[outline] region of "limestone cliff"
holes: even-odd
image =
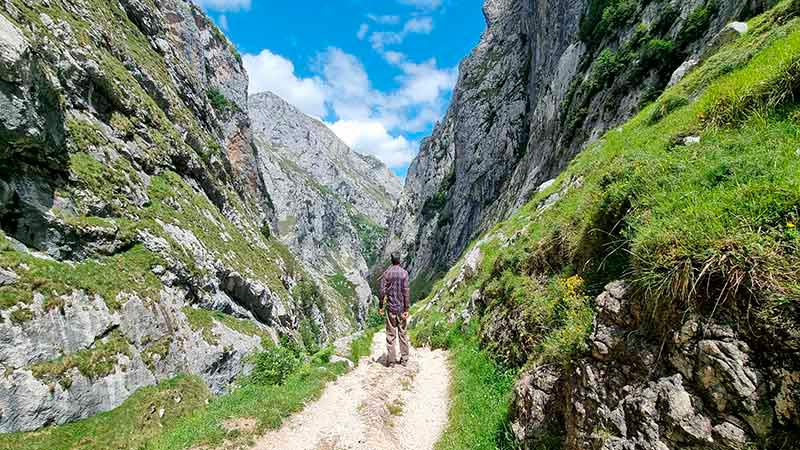
[[[473,391],[495,395],[510,372],[516,375],[510,405],[473,400],[477,396],[454,392],[454,411],[487,404],[487,417],[472,426],[495,439],[499,448],[586,450],[771,449],[795,448],[800,434],[800,232],[800,151],[800,1],[782,0],[746,22],[732,22],[713,34],[715,20],[756,12],[758,5],[722,1],[692,4],[680,32],[671,39],[648,38],[648,50],[679,48],[695,36],[688,59],[676,71],[652,72],[670,86],[639,112],[588,143],[555,178],[537,188],[530,199],[503,220],[475,219],[474,226],[488,226],[413,311],[412,326],[416,341],[451,348],[457,361],[485,358],[479,369],[455,366],[460,379],[487,379],[469,384]],[[470,211],[458,179],[475,171],[484,178],[502,174],[472,158],[481,148],[460,146],[482,132],[459,134],[460,121],[445,121],[424,147],[401,201],[423,201],[434,218],[461,204],[451,222],[419,222],[430,230],[451,230],[465,208]],[[587,80],[597,82],[597,66],[612,67],[612,74],[593,95],[606,99],[595,112],[592,99],[575,132],[591,139],[587,121],[603,129],[615,123],[627,98],[638,98],[642,89],[628,83],[625,95],[613,92],[642,62],[620,67],[630,49],[603,50],[592,60]],[[611,23],[622,23],[620,7],[643,13],[643,24],[627,30],[634,34],[650,30],[647,12],[668,2],[608,1],[584,11],[582,37],[613,41]],[[438,198],[413,197],[446,164],[456,167]],[[436,262],[436,240],[422,234],[415,262],[419,280],[426,266]],[[507,179],[491,207],[510,208],[527,195]],[[558,166],[575,150],[560,135],[556,152],[538,155]],[[532,121],[529,149],[556,145],[542,138],[541,121]],[[501,95],[504,100],[538,85],[523,83]],[[574,101],[558,104],[551,118],[570,111]],[[531,110],[531,118],[547,114],[547,103]],[[458,115],[459,95],[450,114],[468,122],[470,114]],[[516,176],[528,157],[526,153],[510,169]],[[486,2],[489,17],[503,2]],[[473,161],[464,176],[458,161]],[[489,96],[485,104],[510,105]],[[684,14],[676,7],[669,25]],[[602,17],[599,24],[587,26],[590,17]],[[538,184],[536,169],[525,176]],[[508,158],[493,160],[497,168],[508,162]],[[469,59],[461,80],[469,79]],[[551,26],[549,37],[561,35]],[[659,58],[668,62],[670,51]]]
[[[244,356],[280,335],[296,335],[302,327],[321,337],[343,329],[338,302],[329,303],[285,246],[269,235],[274,214],[257,160],[247,112],[247,77],[236,50],[201,11],[187,0],[5,0],[0,7],[0,331],[0,432],[31,429],[85,417],[117,406],[135,390],[183,372],[200,375],[216,393],[224,390],[246,366]]]
[[[713,36],[729,22],[758,11],[765,2],[745,0],[635,1],[573,0],[487,0],[483,8],[487,26],[476,49],[460,64],[459,77],[448,113],[422,145],[410,168],[394,221],[390,225],[388,241],[384,254],[400,250],[420,286],[449,267],[476,236],[524,204],[542,183],[556,176],[585,145],[631,117],[645,103],[658,96],[679,66],[700,56]]]
[[[277,237],[290,247],[316,276],[324,288],[343,296],[342,301],[353,305],[353,311],[358,321],[363,321],[372,294],[367,281],[368,268],[375,262],[383,244],[387,219],[395,204],[401,188],[400,180],[378,160],[352,151],[324,124],[304,114],[272,93],[259,93],[250,98],[249,107],[258,154],[259,168],[275,209],[277,222]]]

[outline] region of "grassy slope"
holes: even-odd
[[[0,434],[0,449],[29,450],[178,450],[206,444],[212,448],[223,443],[247,443],[266,430],[279,427],[283,420],[320,395],[326,383],[347,372],[347,367],[343,362],[329,363],[331,349],[325,349],[314,355],[304,358],[305,362],[292,372],[281,385],[263,385],[246,378],[241,381],[241,385],[228,394],[213,398],[200,378],[182,375],[154,386],[141,389],[114,410],[72,423],[28,433]],[[375,330],[370,329],[352,342],[349,358],[355,362],[368,355]],[[227,429],[224,425],[227,421],[237,419],[254,419],[254,427],[245,430]],[[163,416],[158,415],[163,407]]]
[[[454,292],[440,288],[456,277],[462,264],[456,265],[427,299],[416,310],[415,340],[453,349],[455,379],[450,423],[438,449],[487,449],[505,446],[503,418],[507,409],[511,383],[503,382],[506,369],[548,363],[567,365],[576,354],[583,352],[592,317],[590,300],[608,281],[623,277],[631,281],[646,301],[653,318],[668,310],[691,308],[736,319],[738,308],[752,306],[757,316],[753,322],[760,330],[779,335],[796,329],[800,237],[795,226],[800,216],[800,112],[793,99],[800,91],[800,26],[797,2],[783,1],[768,13],[750,21],[750,32],[715,55],[622,128],[611,132],[579,155],[550,189],[536,196],[513,217],[490,230],[478,244],[485,255],[477,274]],[[446,320],[453,311],[460,311],[477,289],[483,294],[477,306],[481,314],[469,327]],[[554,192],[563,192],[562,198],[548,210],[538,208]],[[700,144],[684,145],[684,136],[699,135]],[[505,328],[503,335],[491,331],[499,323]]]

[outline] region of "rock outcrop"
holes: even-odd
[[[363,321],[371,294],[367,280],[369,268],[376,263],[384,241],[387,220],[397,200],[401,187],[399,179],[382,163],[373,157],[362,155],[351,150],[323,123],[304,114],[272,93],[266,92],[250,96],[249,107],[258,154],[260,171],[276,212],[277,236],[294,251],[330,294],[343,296],[342,301],[352,307],[358,321]]]
[[[281,335],[296,335],[303,324],[325,337],[343,328],[325,315],[327,297],[318,294],[312,279],[281,242],[269,237],[274,215],[254,147],[247,110],[247,75],[236,51],[199,8],[186,0],[98,2],[86,0],[5,0],[0,7],[0,315],[0,432],[27,430],[78,419],[119,406],[134,390],[184,372],[199,375],[216,392],[222,392],[246,367],[244,356]]]
[[[560,371],[547,366],[531,369],[519,378],[515,388],[512,410],[513,429],[518,437],[528,445],[548,434],[565,435],[565,449],[648,449],[659,450],[693,448],[742,449],[756,445],[780,448],[788,430],[797,429],[798,399],[796,385],[800,370],[795,354],[787,353],[783,343],[756,342],[724,320],[710,320],[699,314],[675,315],[675,331],[666,333],[660,340],[643,331],[642,307],[625,282],[614,282],[596,299],[597,313],[590,338],[592,356],[575,362],[573,369]]]
[[[400,250],[410,268],[412,277],[431,278],[451,266],[472,240],[525,203],[543,182],[555,177],[585,145],[630,118],[646,100],[654,99],[669,82],[674,70],[685,74],[707,50],[706,44],[731,21],[763,9],[766,2],[748,0],[637,2],[608,2],[581,0],[490,0],[483,4],[487,27],[476,49],[460,64],[459,77],[447,115],[422,144],[419,154],[411,164],[397,211],[390,225],[385,255]],[[602,19],[603,7],[617,3],[613,20]]]

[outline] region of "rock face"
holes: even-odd
[[[118,406],[135,390],[184,372],[197,374],[219,393],[246,368],[244,356],[281,335],[297,335],[299,327],[318,329],[320,339],[347,326],[331,321],[326,297],[282,243],[268,236],[274,216],[251,135],[247,101],[247,76],[237,53],[201,10],[186,0],[95,2],[84,0],[5,0],[0,7],[0,323],[0,432],[28,430],[81,418]]]
[[[483,4],[487,27],[477,47],[460,66],[459,77],[447,115],[423,144],[410,169],[397,209],[404,213],[395,215],[389,227],[389,238],[383,255],[400,250],[415,277],[422,275],[427,278],[448,268],[476,236],[526,202],[542,183],[558,174],[586,144],[631,117],[645,100],[654,98],[669,83],[671,74],[686,60],[698,59],[705,51],[704,46],[724,25],[746,12],[752,15],[765,5],[744,0],[719,0],[711,8],[705,0],[653,2],[625,2],[635,7],[618,16],[618,23],[607,25],[594,5],[610,3],[582,0],[490,0]],[[642,44],[655,39],[668,43],[663,51]],[[686,63],[681,70],[685,74],[693,64]]]
[[[514,433],[528,445],[547,433],[565,434],[565,449],[672,449],[695,448],[742,449],[757,445],[780,447],[786,431],[797,427],[797,405],[796,383],[800,369],[796,358],[779,343],[771,345],[749,341],[744,335],[721,320],[704,320],[701,315],[676,316],[677,327],[660,340],[650,339],[642,330],[642,308],[624,282],[613,282],[596,300],[598,310],[590,339],[593,356],[575,362],[573,370],[559,372],[547,367],[531,369],[519,379],[515,388],[512,412]],[[552,418],[556,413],[561,420]]]
[[[375,264],[383,243],[387,221],[401,190],[400,180],[378,160],[352,151],[324,124],[304,114],[275,95],[267,92],[250,96],[249,107],[258,154],[259,168],[275,209],[278,237],[298,254],[323,284],[332,285],[334,292],[354,294],[357,298],[345,298],[346,303],[356,301],[355,312],[362,319],[371,294],[367,280],[368,268]]]

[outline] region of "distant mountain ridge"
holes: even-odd
[[[265,92],[252,95],[249,100],[249,108],[260,170],[275,209],[277,236],[298,254],[324,283],[346,295],[353,289],[358,300],[356,317],[363,317],[371,293],[366,281],[369,266],[375,263],[384,239],[387,220],[395,205],[402,187],[399,179],[378,159],[354,152],[324,124],[300,111],[273,93]]]

